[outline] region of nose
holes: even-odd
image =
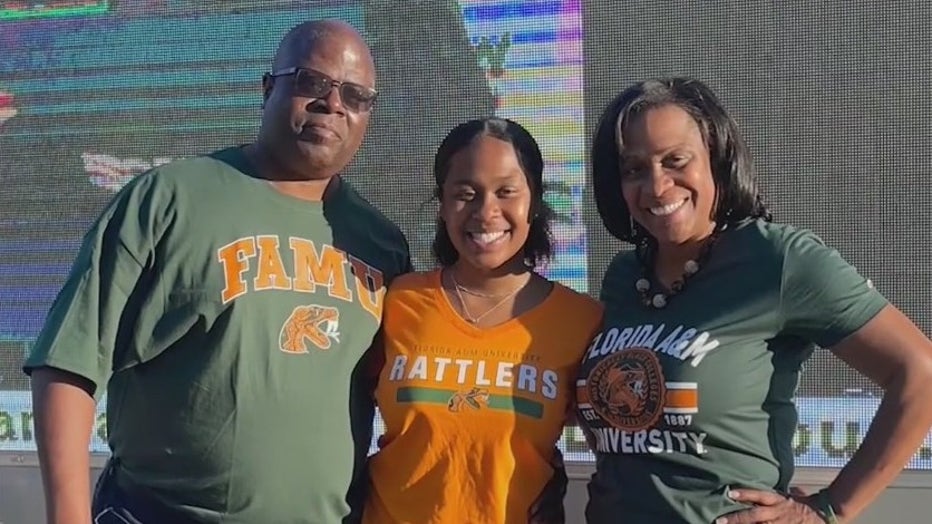
[[[652,196],[660,196],[670,187],[675,184],[669,173],[662,165],[654,164],[651,168],[649,175],[646,179],[646,185],[648,190]]]
[[[308,110],[315,113],[314,108],[319,108],[323,107],[327,109],[327,112],[344,114],[345,110],[342,101],[339,85],[332,85],[329,91],[324,96],[310,101],[308,105]]]
[[[474,217],[480,220],[485,221],[497,217],[500,213],[501,209],[498,200],[495,195],[486,195],[475,199]]]

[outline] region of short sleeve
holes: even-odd
[[[364,356],[364,364],[366,368],[366,378],[377,381],[385,362],[384,334],[381,328],[373,338],[372,343]]]
[[[400,230],[398,233],[400,238],[399,241],[401,248],[403,260],[402,261],[400,273],[395,277],[410,273],[414,271],[413,263],[411,257],[409,244],[404,234]]]
[[[830,348],[862,327],[887,305],[887,301],[874,287],[870,281],[863,276],[834,249],[828,247],[813,232],[797,230],[789,234],[785,247],[781,287],[781,311],[784,333],[798,336],[815,343],[822,347]]]
[[[405,263],[404,261],[402,272],[401,274],[406,274],[414,271],[413,263],[410,254],[410,252],[406,252]]]
[[[138,179],[119,192],[84,237],[83,242],[64,285],[51,306],[44,325],[23,366],[27,374],[40,367],[50,367],[74,373],[93,382],[95,386],[94,396],[99,400],[111,375],[116,348],[131,335],[135,319],[128,311],[128,305],[146,266],[152,263],[152,200],[149,194],[150,180],[140,183]]]

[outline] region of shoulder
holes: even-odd
[[[404,235],[399,227],[378,209],[356,191],[356,189],[344,178],[340,180],[344,187],[344,191],[347,205],[351,208],[353,212],[368,228],[372,228],[373,233],[403,243],[407,246],[407,242]]]
[[[235,148],[229,148],[193,157],[174,160],[154,167],[133,179],[124,189],[126,194],[142,191],[157,193],[188,193],[200,186],[213,184],[222,174],[237,171],[236,156]]]
[[[602,314],[603,307],[600,302],[588,295],[579,292],[558,282],[554,282],[554,293],[559,306],[566,309],[566,311],[586,317],[593,316],[598,316]]]
[[[639,271],[639,263],[634,249],[625,249],[614,255],[606,269],[605,274],[606,278],[621,273],[629,273],[633,271]]]
[[[411,268],[410,251],[407,241],[400,228],[362,197],[345,179],[341,178],[339,187],[333,196],[324,201],[324,216],[335,237],[341,238],[341,248],[375,268],[383,274],[386,283],[390,283],[403,274],[410,272]]]
[[[578,344],[580,348],[584,348],[596,333],[603,322],[604,307],[600,302],[585,294],[576,291],[562,284],[554,282],[553,300],[546,316],[542,320],[541,329],[551,330],[558,329],[561,337],[573,344]]]
[[[600,291],[600,296],[603,302],[607,299],[606,295],[609,295],[618,289],[624,288],[633,284],[636,279],[639,278],[642,272],[640,264],[633,249],[627,249],[619,252],[613,257],[606,269],[602,279],[602,283]]]
[[[383,322],[391,324],[395,319],[408,317],[412,315],[417,316],[426,309],[433,307],[436,290],[440,287],[439,270],[425,272],[411,272],[400,275],[391,282],[385,297],[385,315]]]
[[[433,270],[431,271],[419,271],[407,273],[399,276],[392,282],[389,288],[389,293],[399,293],[413,290],[417,291],[425,289],[430,289],[438,287],[439,277],[439,270]]]
[[[737,226],[735,233],[736,240],[746,244],[750,248],[762,249],[780,257],[813,247],[826,247],[822,239],[811,230],[794,226],[789,224],[773,223],[758,219],[746,222]]]
[[[781,296],[800,307],[794,296],[799,295],[799,301],[812,301],[816,296],[841,298],[855,295],[849,290],[860,290],[862,286],[872,287],[871,283],[836,249],[826,244],[821,237],[811,230],[786,224],[773,224],[760,221],[753,228],[746,241],[762,242],[771,254],[770,257],[777,262],[772,266],[779,268]],[[758,255],[754,267],[761,268],[767,262]],[[760,253],[761,249],[752,251]]]
[[[733,279],[735,269],[743,271],[742,275],[749,278],[764,279],[769,275],[776,277],[787,272],[789,267],[797,266],[801,256],[805,259],[815,256],[815,260],[831,252],[817,235],[810,230],[787,224],[768,222],[760,218],[743,222],[724,232],[713,252],[715,263],[722,269],[727,269]]]
[[[196,174],[206,174],[212,172],[222,172],[227,170],[242,171],[241,164],[244,160],[241,154],[235,146],[205,154],[176,160],[154,167],[151,172],[166,180],[180,179],[186,181],[190,180],[190,176]]]
[[[204,166],[215,162],[205,156],[192,158],[180,159],[156,166],[136,176],[122,187],[112,198],[108,205],[100,216],[99,221],[118,220],[122,217],[134,217],[133,219],[150,225],[154,222],[163,222],[180,207],[179,201],[186,202],[192,199],[197,192],[191,180],[200,177],[191,177],[191,173],[204,171]]]
[[[339,214],[343,219],[340,227],[351,233],[351,237],[361,240],[364,245],[356,246],[360,253],[364,253],[382,268],[391,281],[403,274],[410,272],[411,268],[410,249],[406,238],[401,229],[357,192],[347,180],[341,179]]]

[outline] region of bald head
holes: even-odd
[[[376,88],[373,58],[364,38],[350,25],[340,20],[320,20],[300,24],[289,31],[282,40],[274,58],[273,74],[263,77],[263,115],[256,145],[271,165],[266,171],[274,171],[273,175],[279,179],[302,180],[325,180],[339,173],[350,161],[360,147],[369,122],[372,98],[370,94],[369,105],[359,105],[360,93],[371,93]]]
[[[353,26],[341,20],[328,19],[305,22],[291,29],[281,40],[274,59],[274,69],[278,69],[291,66],[310,55],[324,42],[336,43],[359,54],[359,58],[367,61],[374,70],[374,64],[371,53],[364,39]]]

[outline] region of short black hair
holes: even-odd
[[[595,134],[591,154],[593,189],[598,211],[605,227],[616,238],[639,246],[650,239],[650,234],[633,222],[622,194],[620,163],[623,131],[633,117],[660,106],[675,105],[689,113],[698,125],[709,152],[712,175],[716,190],[712,219],[719,229],[749,218],[761,218],[770,222],[772,216],[764,204],[754,180],[751,155],[741,135],[736,122],[728,113],[713,91],[701,81],[691,78],[650,79],[629,87],[611,101],[601,115]]]
[[[553,252],[550,224],[553,212],[544,199],[545,189],[543,179],[544,162],[539,146],[531,134],[520,124],[504,118],[492,117],[467,121],[458,125],[448,133],[439,147],[435,157],[433,172],[436,184],[434,194],[438,200],[442,199],[442,189],[450,169],[450,161],[455,154],[469,145],[479,136],[489,136],[509,143],[513,146],[518,162],[526,177],[532,196],[529,234],[522,251],[525,264],[532,268],[552,258]],[[444,267],[450,266],[458,260],[459,254],[452,242],[442,220],[438,219],[432,249],[434,256],[439,264]]]

